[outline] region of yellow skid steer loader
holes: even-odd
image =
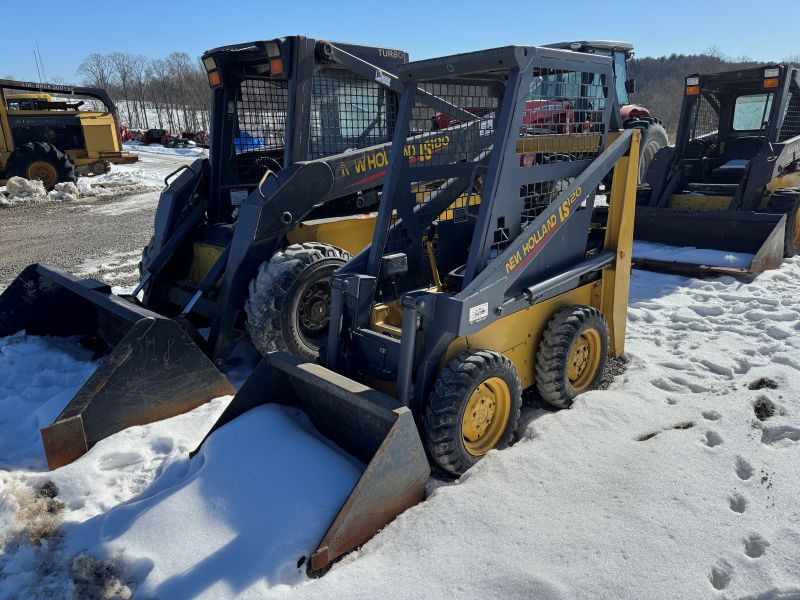
[[[621,128],[610,57],[547,48],[513,46],[410,63],[397,69],[404,87],[372,244],[332,276],[331,325],[318,364],[277,351],[266,355],[208,435],[254,407],[269,402],[300,406],[323,437],[365,464],[363,474],[307,561],[309,574],[321,574],[338,558],[366,541],[404,510],[422,500],[431,463],[458,477],[491,450],[507,447],[517,429],[523,390],[532,389],[554,406],[568,408],[578,394],[598,387],[608,357],[623,353],[641,131]],[[433,154],[425,153],[426,127],[437,110],[428,100],[446,89],[451,102],[480,115],[477,120],[448,122],[436,134],[458,136],[463,142]],[[581,85],[581,113],[574,127],[535,121],[529,114],[557,101]],[[597,187],[613,169],[609,207],[594,207]]]
[[[692,273],[715,272],[738,274],[754,274],[779,267],[783,259],[800,253],[800,69],[783,64],[686,77],[676,144],[660,150],[649,167],[646,180],[650,186],[640,190],[636,216],[634,258],[637,265],[648,268]]]

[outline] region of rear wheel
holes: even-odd
[[[427,450],[432,459],[445,470],[455,475],[461,475],[490,450],[505,448],[510,442],[519,420],[521,403],[521,380],[513,364],[505,355],[490,351],[478,351],[464,353],[451,361],[440,373],[426,407],[424,419],[424,434]]]
[[[47,191],[52,190],[58,182],[77,182],[77,172],[75,166],[67,156],[50,144],[39,142],[34,142],[21,145],[8,158],[6,169],[8,177],[17,176],[32,180],[40,180]]]
[[[658,151],[669,144],[668,136],[664,127],[658,123],[652,123],[643,131],[640,146],[639,168],[638,175],[638,182],[643,184],[649,166]]]
[[[601,313],[596,309],[586,306],[571,306],[560,311],[551,320],[544,332],[537,351],[535,372],[537,389],[544,400],[554,406],[561,408],[568,408],[578,394],[597,388],[601,381],[607,359],[609,339],[607,325]]]
[[[330,278],[334,272],[351,258],[350,254],[339,248],[323,243],[305,243],[290,246],[274,255],[271,260],[262,264],[257,275],[250,283],[249,296],[245,303],[246,323],[251,340],[257,349],[263,354],[281,349],[313,361],[318,357],[320,345],[327,335],[330,313],[331,293]]]

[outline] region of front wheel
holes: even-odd
[[[40,180],[48,192],[53,189],[58,182],[71,182],[76,183],[78,178],[75,166],[68,156],[50,144],[41,142],[34,142],[21,145],[9,156],[6,166],[7,177],[18,176],[30,180]]]
[[[262,265],[249,287],[249,296],[245,303],[246,324],[252,343],[262,354],[282,350],[310,360],[317,360],[320,346],[327,334],[330,315],[331,295],[330,279],[333,273],[350,259],[351,255],[342,249],[326,244],[313,242],[288,246],[285,250],[276,252],[270,260]]]
[[[521,404],[521,382],[518,372],[509,358],[496,352],[483,350],[472,352],[466,352],[449,362],[439,375],[425,409],[424,422],[424,437],[427,450],[431,458],[444,469],[454,475],[461,475],[490,450],[505,448],[510,442],[519,420]]]

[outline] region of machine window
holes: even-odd
[[[773,100],[773,94],[740,95],[735,101],[733,123],[733,129],[737,131],[760,131],[769,119]]]

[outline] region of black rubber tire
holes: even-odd
[[[638,175],[638,183],[643,183],[649,166],[658,151],[669,144],[669,139],[665,128],[659,123],[651,123],[647,128],[643,130],[640,145],[639,170]]]
[[[150,263],[154,257],[153,246],[153,236],[148,243],[143,249],[141,258],[138,266],[140,278],[144,276],[149,270]]]
[[[68,156],[50,144],[41,142],[33,142],[21,145],[9,156],[6,166],[6,178],[17,176],[27,178],[29,167],[35,162],[46,162],[54,168],[58,177],[57,181],[52,185],[44,185],[48,192],[54,188],[55,183],[66,182],[77,183],[78,176],[76,168]]]
[[[247,330],[254,345],[262,354],[282,350],[313,361],[318,357],[320,341],[327,335],[327,319],[329,315],[325,315],[325,324],[312,335],[305,333],[300,321],[299,307],[303,294],[315,285],[328,283],[333,272],[350,260],[351,255],[342,249],[323,243],[310,242],[292,245],[274,254],[271,260],[262,264],[249,286],[249,295],[244,305]]]
[[[609,336],[607,324],[602,314],[595,308],[579,305],[565,307],[555,315],[548,324],[539,343],[536,356],[535,373],[536,387],[543,400],[558,408],[569,408],[578,394],[569,381],[568,360],[575,344],[585,330],[592,328],[598,332],[600,337],[600,361],[595,374],[586,391],[597,388],[600,384],[608,357]]]
[[[466,352],[451,361],[439,374],[424,410],[424,443],[430,458],[444,470],[454,475],[461,475],[482,458],[471,454],[465,447],[462,434],[463,413],[472,394],[480,383],[491,377],[499,377],[507,384],[510,392],[510,415],[505,429],[494,449],[502,449],[508,446],[518,425],[522,400],[521,381],[518,372],[509,358],[497,352],[483,350],[472,352]]]
[[[774,191],[770,199],[767,208],[768,212],[775,213],[781,213],[786,215],[786,223],[784,245],[784,256],[788,258],[800,254],[800,189],[794,188],[787,188]]]

